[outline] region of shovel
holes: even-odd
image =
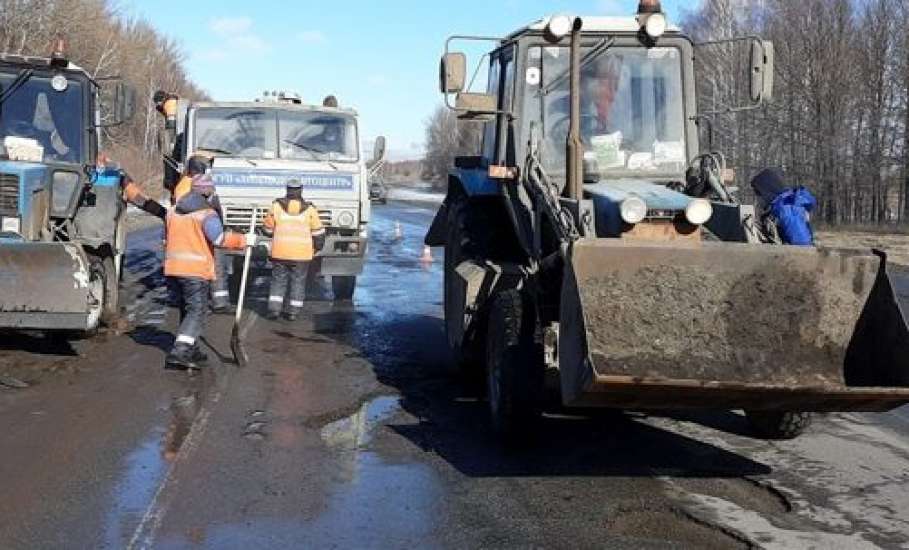
[[[242,343],[240,332],[240,326],[242,315],[252,251],[253,247],[246,246],[245,251],[245,255],[237,306],[236,313],[231,335],[230,346],[234,361],[239,367],[245,367],[248,362],[248,357]],[[252,214],[250,223],[249,232],[254,232],[256,224],[258,209],[254,208]]]

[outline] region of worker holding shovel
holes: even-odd
[[[210,287],[215,277],[215,261],[214,248],[242,249],[255,246],[256,236],[252,231],[246,235],[224,230],[221,219],[211,203],[216,191],[209,175],[202,174],[193,178],[190,192],[179,199],[174,208],[168,210],[165,219],[167,236],[165,249],[164,272],[180,306],[181,322],[173,347],[165,360],[165,368],[199,369],[208,357],[200,350],[197,341],[202,334],[209,309],[208,304]]]

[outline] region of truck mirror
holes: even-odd
[[[386,151],[386,140],[385,136],[378,136],[375,141],[373,152],[373,156],[372,163],[375,164],[380,162],[385,159]]]
[[[750,92],[752,101],[764,103],[768,103],[772,100],[773,94],[774,72],[774,49],[772,41],[758,40],[752,41],[751,56],[751,75]]]
[[[466,55],[460,52],[446,53],[442,58],[440,65],[440,89],[443,94],[448,94],[463,92],[466,80]]]
[[[123,82],[119,82],[116,87],[115,110],[117,124],[121,124],[131,119],[135,112],[136,98],[136,92],[134,88]]]

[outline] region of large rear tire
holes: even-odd
[[[803,434],[812,423],[812,414],[807,412],[775,411],[746,411],[746,415],[756,434],[762,438],[776,440],[791,440]]]
[[[352,299],[355,290],[356,282],[356,276],[332,276],[331,280],[334,299],[336,301],[348,301]]]
[[[537,425],[542,413],[545,368],[542,343],[538,336],[536,314],[532,301],[524,296],[516,289],[499,292],[495,297],[489,315],[486,354],[488,400],[493,430],[507,442],[518,442],[527,439]]]

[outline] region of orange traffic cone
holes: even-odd
[[[430,246],[426,245],[423,249],[423,253],[421,257],[420,256],[420,261],[424,263],[429,263],[433,262],[433,260]]]

